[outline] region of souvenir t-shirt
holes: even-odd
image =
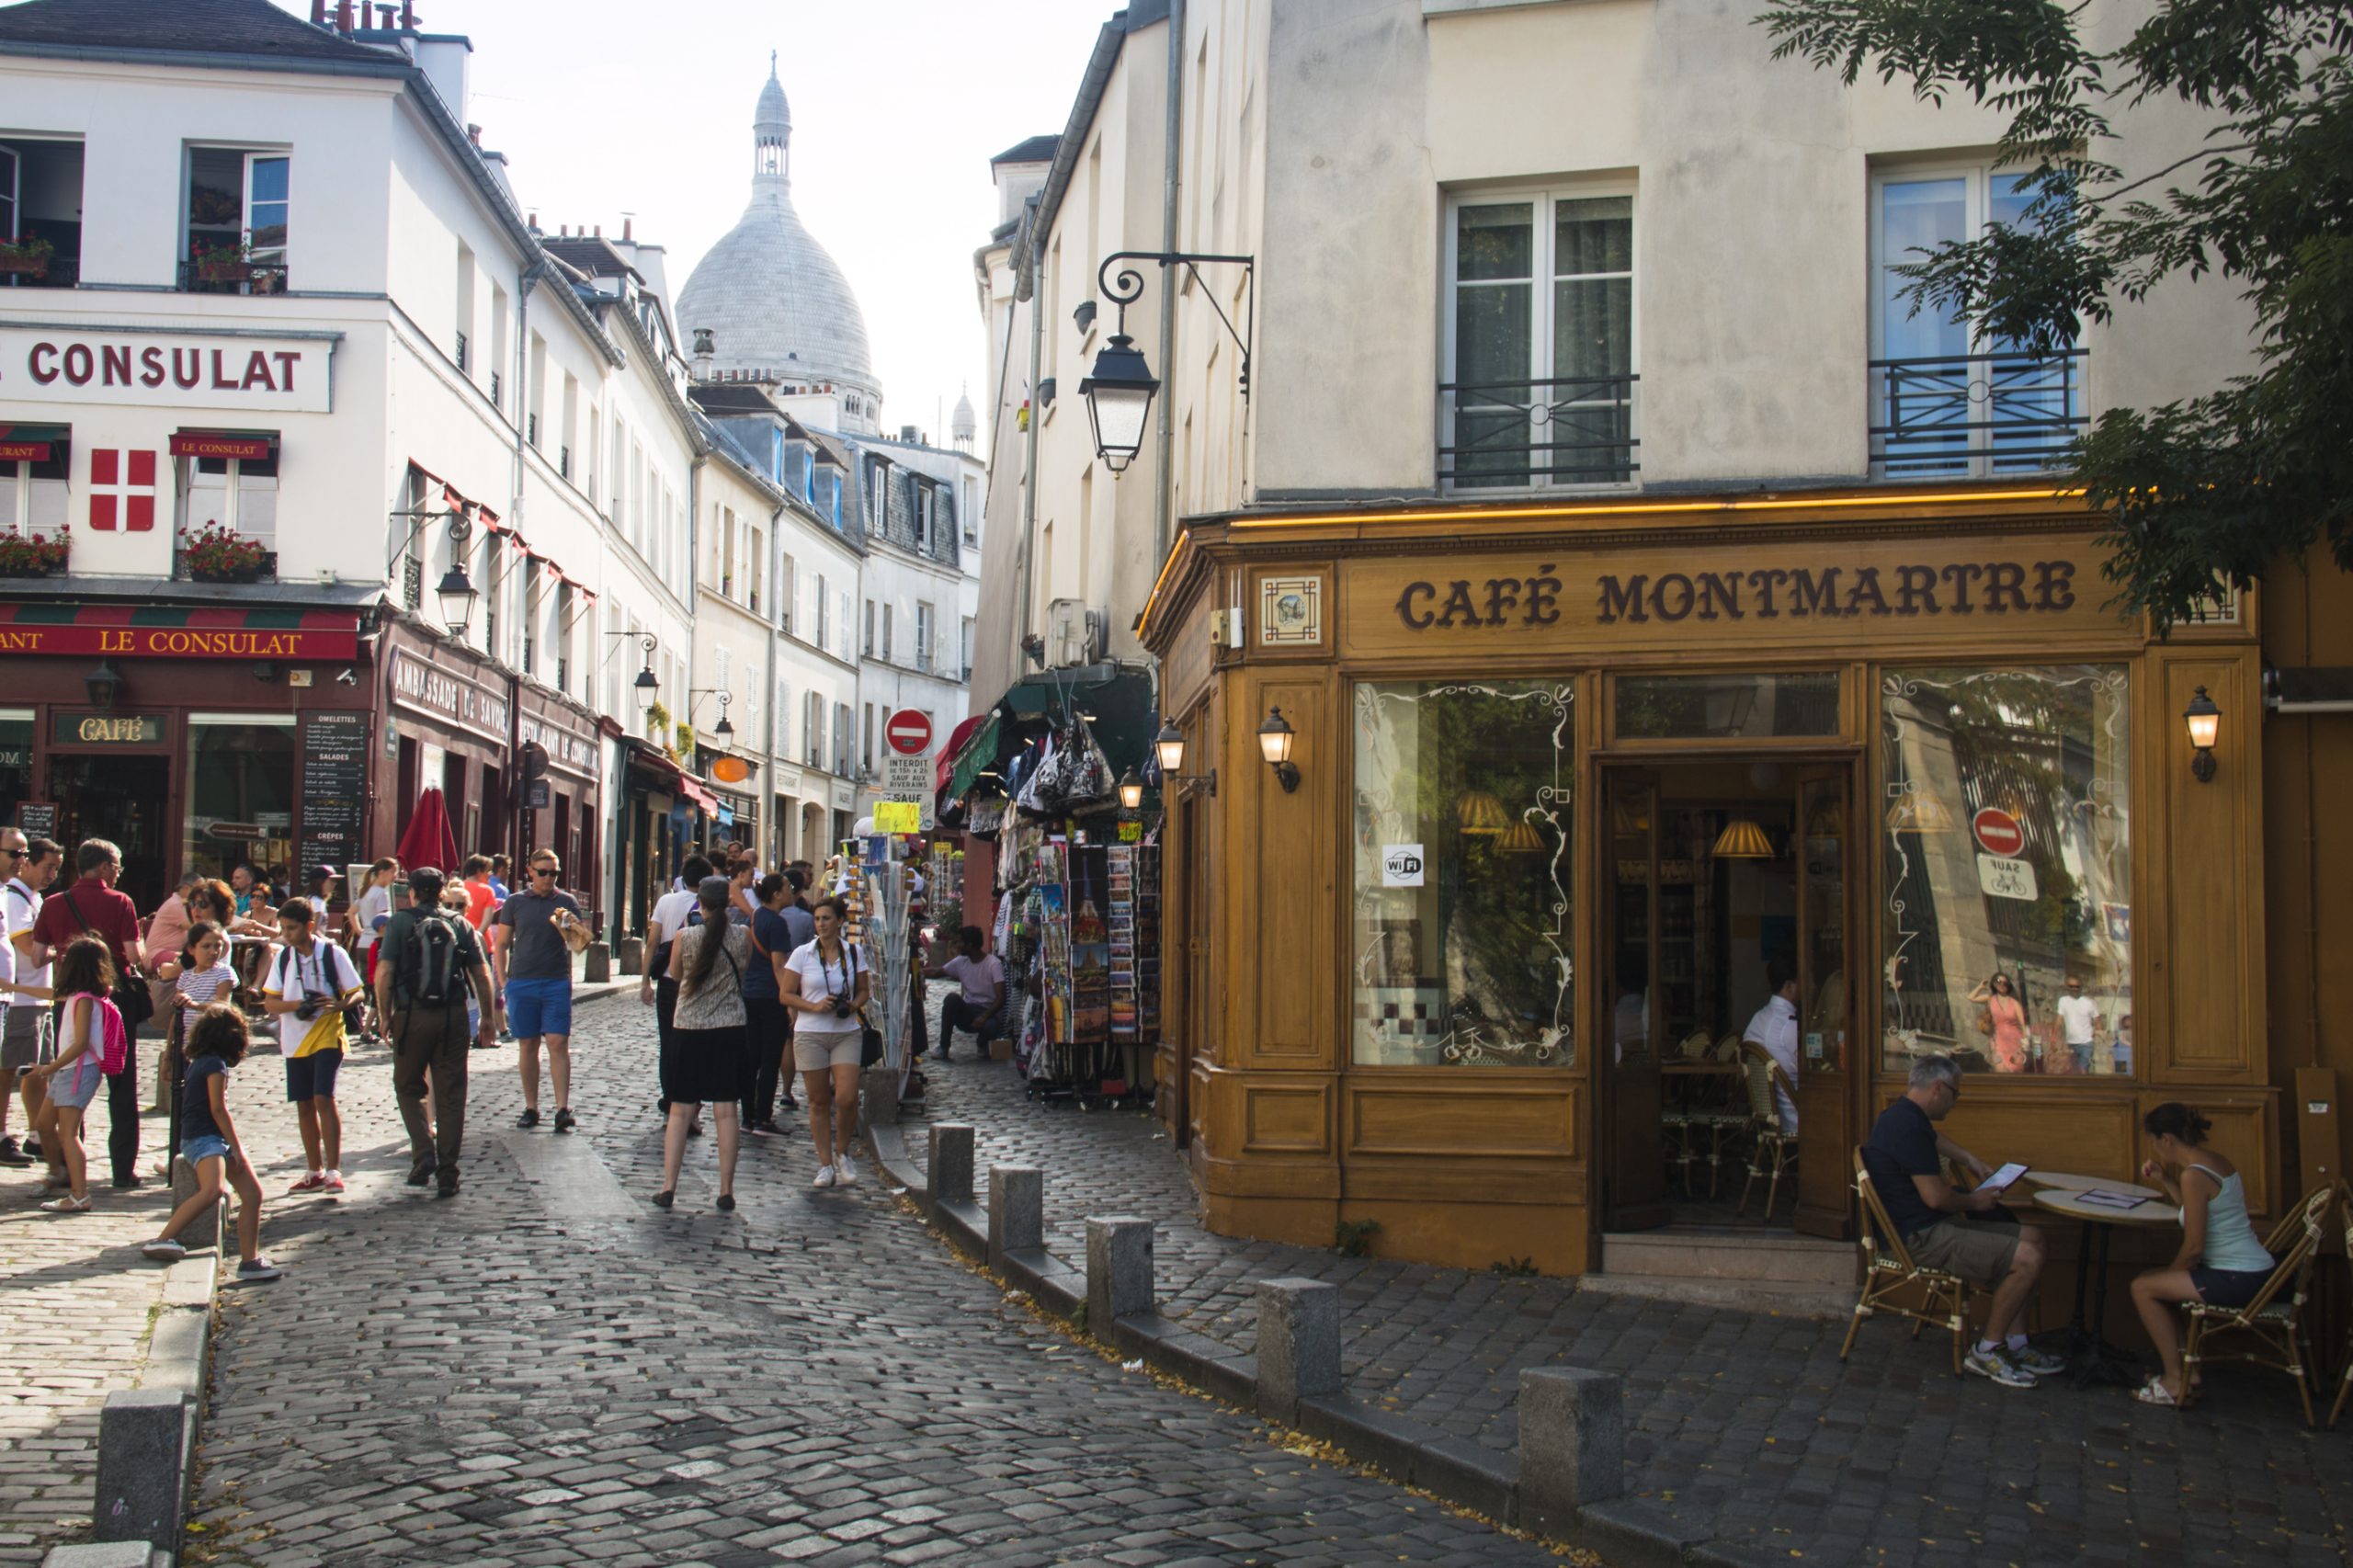
[[[552,919],[557,909],[567,910],[575,918],[581,915],[580,906],[570,895],[560,892],[549,894],[529,892],[512,896],[495,914],[495,924],[510,928],[506,949],[506,974],[508,980],[571,979],[573,972],[571,951]]]
[[[339,945],[313,938],[308,955],[290,945],[281,949],[272,967],[264,997],[273,1000],[319,998],[324,1002],[313,1017],[306,1019],[292,1012],[278,1015],[282,1053],[290,1061],[325,1051],[344,1049],[345,1041],[342,1006],[358,999],[363,985],[348,954]]]
[[[819,1000],[833,998],[854,1000],[859,977],[866,970],[864,957],[854,943],[846,946],[841,960],[829,962],[821,956],[819,945],[813,940],[790,953],[787,966],[798,976],[801,994],[805,998]],[[847,1017],[836,1017],[831,1012],[795,1012],[794,1029],[796,1036],[858,1033],[864,1024],[854,1008]]]
[[[180,1125],[182,1144],[200,1137],[225,1137],[213,1116],[210,1096],[210,1082],[214,1076],[225,1074],[227,1069],[222,1058],[208,1053],[196,1058],[187,1067],[183,1082]]]

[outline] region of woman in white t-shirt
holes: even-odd
[[[860,950],[842,936],[848,914],[844,901],[835,896],[818,903],[812,911],[817,935],[783,959],[777,969],[781,1002],[795,1014],[792,1040],[796,1069],[802,1074],[809,1098],[810,1127],[819,1164],[813,1186],[854,1185],[858,1176],[848,1150],[855,1132],[864,1023],[861,1011],[871,995],[873,978]]]

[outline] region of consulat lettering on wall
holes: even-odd
[[[96,335],[54,329],[0,326],[0,398],[48,403],[136,404],[307,412],[328,412],[333,338],[238,337],[233,342],[182,334],[149,334],[129,329]]]

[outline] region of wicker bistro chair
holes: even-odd
[[[1692,1170],[1698,1157],[1694,1146],[1693,1131],[1702,1121],[1705,1114],[1689,1104],[1688,1098],[1666,1106],[1661,1114],[1665,1162],[1687,1196],[1693,1192]],[[1701,1029],[1674,1047],[1670,1059],[1686,1062],[1703,1059],[1710,1043],[1707,1032]]]
[[[1735,1157],[1741,1142],[1751,1127],[1752,1116],[1746,1105],[1745,1089],[1737,1095],[1727,1093],[1732,1081],[1709,1080],[1705,1103],[1692,1109],[1686,1118],[1687,1136],[1691,1142],[1693,1165],[1704,1158],[1708,1170],[1708,1196],[1712,1201],[1719,1194],[1723,1165]],[[1721,1062],[1737,1062],[1742,1042],[1738,1035],[1731,1033],[1712,1047],[1703,1044],[1695,1059]]]
[[[1749,1102],[1747,1122],[1755,1141],[1747,1180],[1735,1215],[1745,1215],[1746,1204],[1758,1180],[1769,1177],[1764,1220],[1769,1224],[1782,1177],[1794,1171],[1799,1153],[1799,1139],[1780,1132],[1774,1091],[1777,1086],[1788,1093],[1794,1104],[1795,1089],[1786,1072],[1760,1047],[1744,1040],[1741,1047]]]
[[[1950,1332],[1953,1373],[1961,1373],[1967,1322],[1966,1304],[1970,1286],[1956,1275],[1917,1266],[1885,1212],[1858,1146],[1851,1156],[1861,1221],[1859,1243],[1865,1277],[1839,1358],[1847,1359],[1864,1320],[1883,1312],[1913,1320],[1915,1339],[1925,1326],[1937,1326]]]
[[[2196,1376],[2201,1365],[2218,1360],[2244,1362],[2283,1372],[2294,1380],[2308,1428],[2315,1425],[2302,1313],[2322,1233],[2337,1198],[2335,1187],[2315,1190],[2298,1206],[2292,1237],[2261,1291],[2244,1308],[2227,1308],[2201,1302],[2182,1303],[2188,1322],[2182,1355],[2188,1389],[2183,1405],[2194,1403],[2200,1392]],[[2234,1335],[2252,1344],[2245,1350],[2217,1358],[2209,1347],[2213,1341]]]

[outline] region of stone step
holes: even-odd
[[[1606,1235],[1603,1240],[1603,1274],[1751,1283],[1773,1282],[1839,1289],[1850,1288],[1856,1279],[1857,1256],[1854,1244],[1779,1233],[1717,1228],[1671,1228],[1654,1232]]]
[[[1767,1280],[1745,1280],[1613,1273],[1590,1273],[1579,1278],[1579,1290],[1661,1301],[1722,1306],[1783,1315],[1843,1319],[1852,1314],[1857,1294],[1853,1287],[1835,1288],[1814,1283]]]

